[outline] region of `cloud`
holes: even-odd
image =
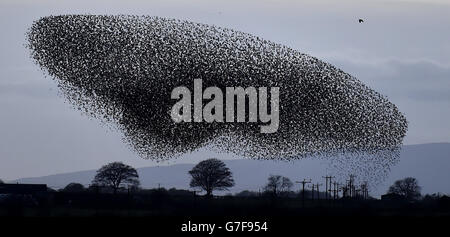
[[[450,65],[444,64],[433,60],[425,59],[400,59],[396,58],[372,60],[366,61],[360,59],[356,60],[340,57],[342,58],[331,58],[330,60],[339,67],[345,70],[367,84],[387,95],[390,97],[397,97],[423,101],[450,101]]]

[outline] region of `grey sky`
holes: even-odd
[[[63,14],[126,14],[153,15],[183,19],[237,29],[283,44],[331,63],[356,77],[374,89],[385,95],[403,111],[410,123],[405,143],[412,144],[434,142],[450,142],[450,13],[450,4],[445,1],[403,1],[399,0],[373,1],[338,1],[250,0],[245,2],[236,0],[220,1],[199,0],[195,1],[147,1],[143,0],[125,1],[46,1],[2,0],[0,7],[0,178],[8,180],[26,176],[35,176],[96,168],[109,161],[120,160],[138,167],[156,165],[151,161],[143,160],[135,155],[121,140],[120,134],[81,114],[59,96],[55,83],[44,75],[31,61],[25,46],[25,32],[32,22],[43,16]],[[200,151],[172,162],[194,162],[213,155],[230,159],[229,155],[220,155]],[[357,22],[358,18],[366,19],[362,25]]]

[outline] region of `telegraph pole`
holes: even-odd
[[[361,183],[361,188],[363,199],[367,199],[368,197],[368,183],[366,180],[365,183],[364,181],[362,185]]]
[[[318,183],[316,184],[317,198],[319,202],[320,200],[320,195],[319,186],[323,185]]]
[[[338,196],[339,184],[338,182],[337,184],[336,180],[334,183],[333,181],[333,187],[334,185],[333,190],[333,199],[336,200]]]
[[[305,192],[304,187],[305,189],[305,184],[310,183],[311,183],[311,179],[308,181],[307,182],[305,178],[303,181],[298,181],[295,183],[301,183],[302,185],[302,207],[304,208]]]
[[[329,191],[330,188],[331,190],[332,179],[336,177],[333,176],[326,176],[321,178],[325,178],[326,182],[325,193],[327,201],[328,200],[330,195],[329,194],[330,189]]]
[[[327,192],[328,188],[328,176],[323,177],[322,175],[322,178],[325,178],[326,182],[326,185],[325,190],[326,188],[325,193],[326,199],[328,199],[328,190]]]
[[[349,177],[351,178],[347,181],[349,181],[349,195],[351,199],[354,195],[354,179],[356,176],[352,174],[351,173]]]

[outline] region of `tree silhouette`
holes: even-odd
[[[268,179],[268,182],[265,187],[264,186],[265,191],[272,193],[274,196],[278,196],[281,193],[290,191],[293,185],[292,181],[289,178],[278,175],[270,175]]]
[[[85,187],[82,184],[78,183],[71,183],[69,184],[64,188],[60,191],[66,192],[70,192],[73,193],[81,192],[85,191]]]
[[[225,163],[217,159],[213,158],[199,162],[189,173],[192,177],[190,184],[191,187],[199,187],[205,191],[206,191],[206,196],[212,196],[212,192],[215,190],[228,190],[228,188],[234,186],[234,181],[232,177],[232,172],[226,167]]]
[[[400,195],[404,197],[405,199],[410,200],[414,200],[418,199],[421,195],[420,190],[421,192],[421,188],[418,184],[418,182],[415,178],[411,177],[407,177],[407,178],[400,180],[395,181],[395,183],[389,188],[388,193],[390,193]]]
[[[93,185],[106,186],[112,188],[115,194],[119,188],[125,186],[125,185],[130,186],[139,186],[140,182],[139,181],[139,176],[135,168],[132,167],[121,162],[114,162],[106,165],[102,167],[98,170],[96,175],[93,181]]]

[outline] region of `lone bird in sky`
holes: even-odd
[[[363,19],[359,19],[359,23],[363,23],[365,21]]]

